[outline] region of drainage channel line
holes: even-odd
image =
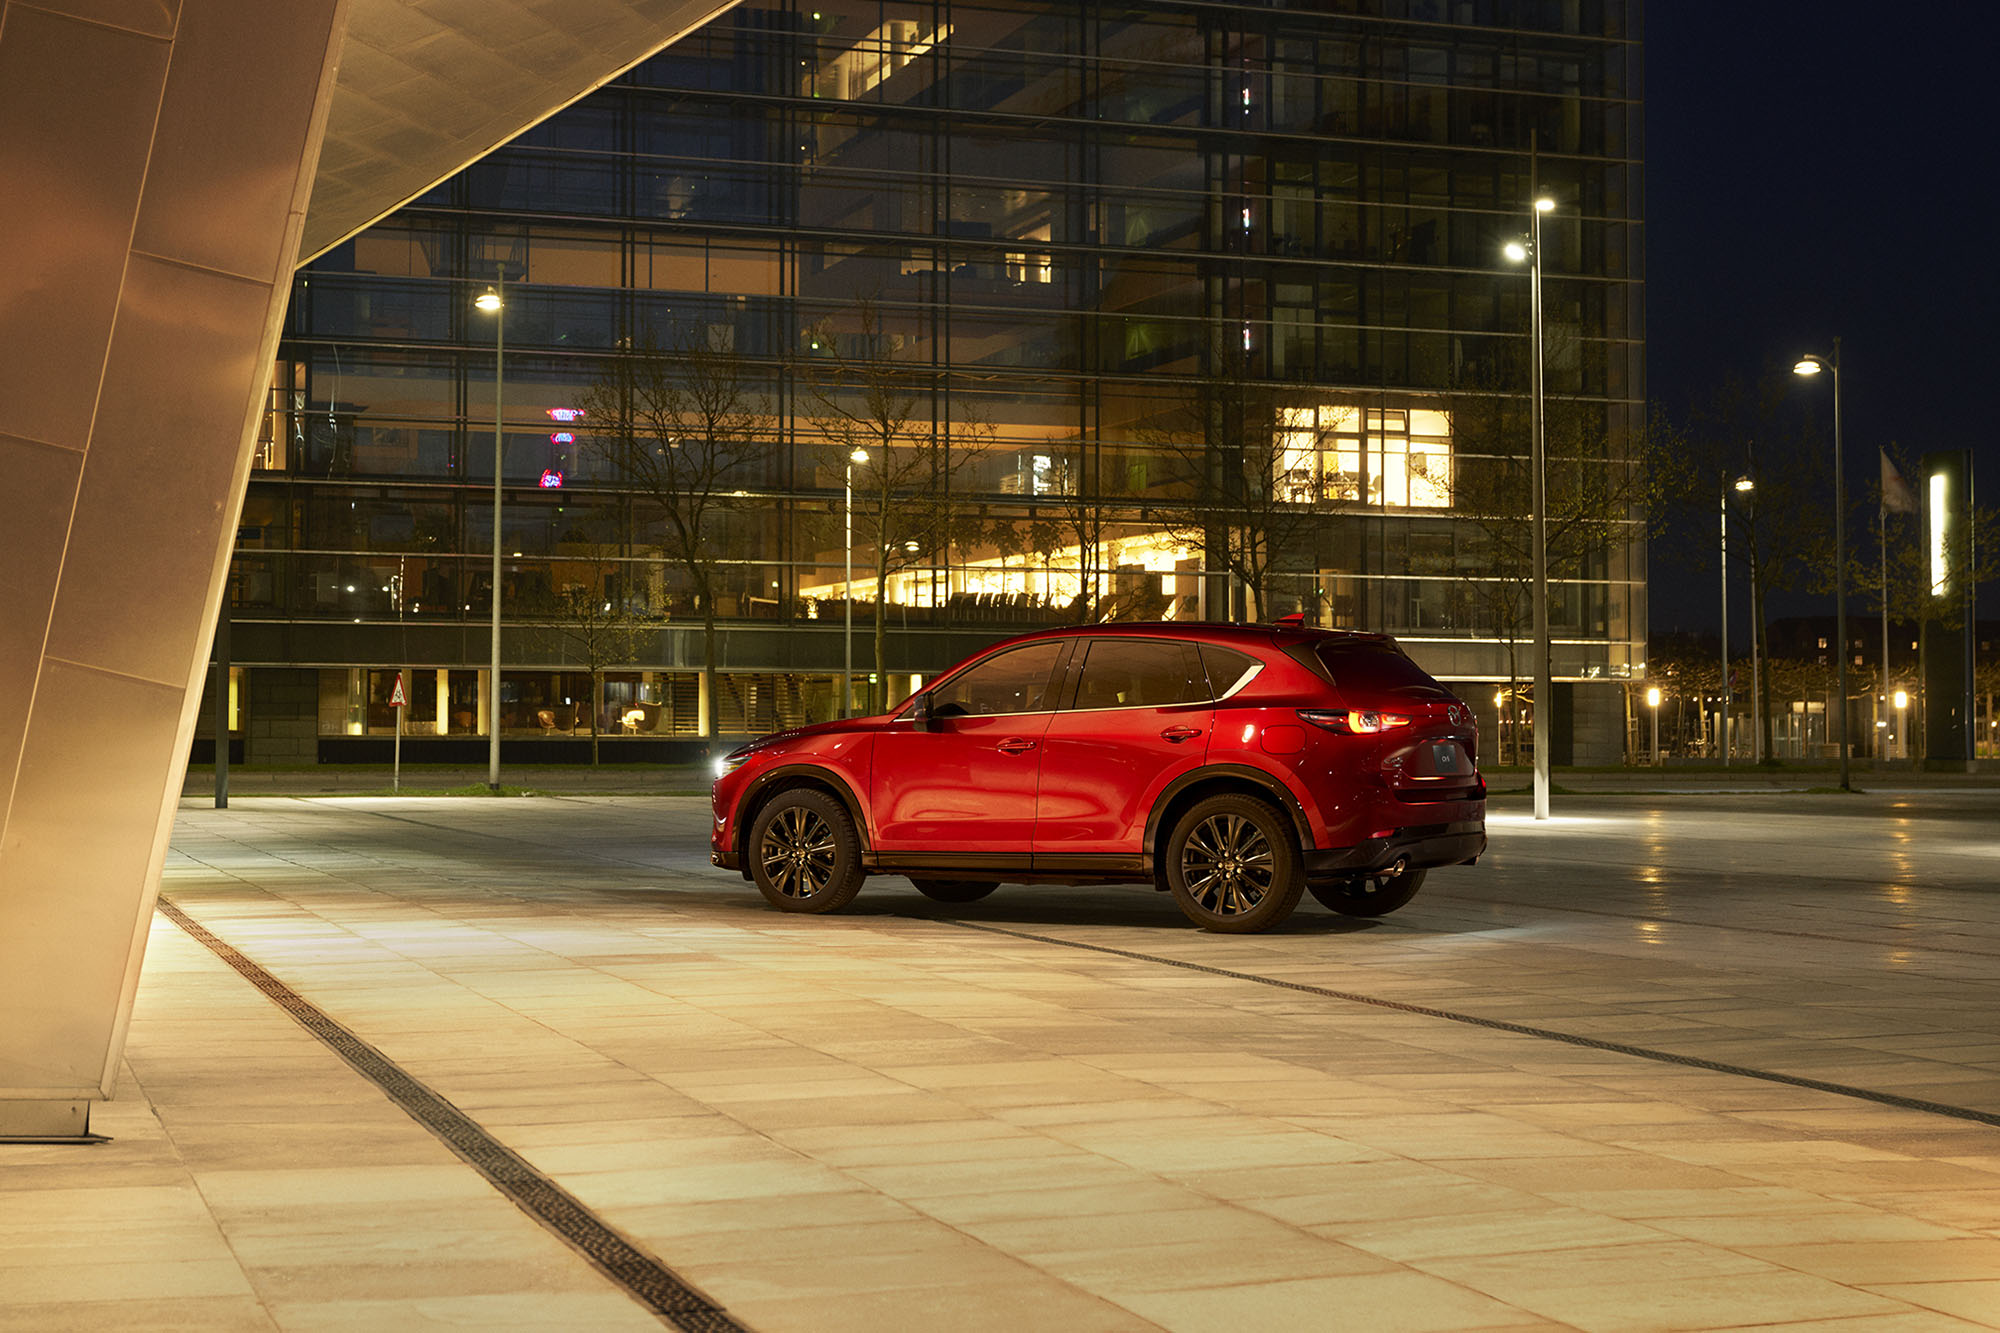
[[[665,1322],[685,1333],[747,1333],[746,1328],[654,1257],[606,1224],[578,1199],[497,1140],[461,1110],[163,897],[158,900],[158,911],[245,978],[528,1214]]]
[[[1164,956],[1048,936],[960,920],[928,917],[920,919],[980,932],[1166,966],[1248,983],[1282,989],[1672,1065],[1790,1086],[1892,1107],[2000,1127],[2000,1114],[1824,1080],[1766,1070],[1453,1011],[1244,972]]]

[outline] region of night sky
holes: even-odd
[[[1831,355],[1833,337],[1841,336],[1843,442],[1850,495],[1874,478],[1879,444],[1897,440],[1910,452],[1967,447],[1975,449],[1975,497],[1985,505],[2000,501],[2000,446],[1992,426],[2000,365],[1994,330],[2000,315],[2000,219],[1996,215],[1996,115],[1991,50],[1998,25],[1985,7],[1824,3],[1813,6],[1666,0],[1645,13],[1648,354],[1651,397],[1676,413],[1722,376],[1784,376],[1802,351]],[[1715,630],[1719,618],[1713,577],[1691,577],[1667,544],[1656,549],[1651,582],[1652,630]],[[1773,607],[1773,615],[1831,613],[1830,596]],[[1732,636],[1748,633],[1747,613],[1732,595]],[[1991,586],[1982,592],[1981,615],[2000,614],[2000,598]],[[1829,396],[1831,384],[1794,379],[1796,392]],[[1850,618],[1870,605],[1850,590]]]

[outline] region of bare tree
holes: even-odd
[[[1672,458],[1661,460],[1664,502],[1676,515],[1677,544],[1661,544],[1662,567],[1672,562],[1692,571],[1717,575],[1721,552],[1721,508],[1726,503],[1729,513],[1728,562],[1734,577],[1748,585],[1753,608],[1753,650],[1759,663],[1771,660],[1767,621],[1774,598],[1799,589],[1831,590],[1832,546],[1831,505],[1818,486],[1825,468],[1816,444],[1784,408],[1789,376],[1772,375],[1755,386],[1735,377],[1725,379],[1693,407],[1680,431]],[[1771,670],[1757,672],[1761,754],[1773,754],[1775,680]]]
[[[1272,613],[1272,576],[1286,553],[1310,548],[1326,511],[1341,500],[1333,475],[1322,467],[1318,447],[1285,448],[1283,417],[1293,391],[1251,379],[1241,354],[1223,346],[1210,355],[1217,370],[1139,431],[1140,437],[1164,458],[1168,475],[1163,494],[1149,498],[1144,514],[1178,539],[1203,550],[1206,569],[1236,576],[1248,592],[1247,619],[1258,620]]]
[[[585,667],[590,679],[590,708],[591,764],[599,764],[599,721],[604,711],[603,674],[610,668],[634,662],[654,628],[646,595],[629,587],[623,566],[603,547],[592,547],[581,558],[561,560],[554,568],[556,583],[543,605],[535,608],[538,635],[557,658]]]
[[[1453,603],[1459,613],[1494,632],[1506,645],[1510,697],[1517,712],[1512,732],[1517,760],[1523,728],[1518,715],[1522,678],[1520,646],[1530,631],[1534,571],[1532,450],[1518,400],[1484,393],[1460,396],[1450,414],[1454,449],[1453,504],[1462,525]],[[1661,513],[1660,496],[1672,467],[1671,429],[1658,423],[1621,435],[1612,433],[1592,405],[1560,397],[1544,402],[1545,488],[1544,547],[1549,583],[1604,577],[1607,556],[1617,546],[1644,538]]]
[[[1089,624],[1099,619],[1108,556],[1103,504],[1066,486],[1061,494],[1037,504],[1027,527],[1028,543],[1043,558],[1045,585],[1053,587],[1055,553],[1075,549],[1077,590],[1066,609],[1067,619],[1075,624]]]
[[[855,539],[869,557],[866,565],[874,580],[873,676],[866,707],[871,712],[887,707],[886,614],[890,577],[909,570],[942,568],[943,582],[934,597],[941,604],[948,600],[952,550],[977,540],[983,527],[977,506],[965,492],[971,469],[988,448],[991,430],[962,412],[956,420],[940,399],[944,386],[927,370],[903,365],[894,359],[894,344],[873,301],[855,303],[854,331],[844,337],[831,327],[817,330],[812,339],[823,355],[806,361],[801,378],[811,399],[810,425],[843,466],[860,451],[866,458],[853,463]]]
[[[760,462],[775,450],[780,434],[770,391],[752,366],[704,325],[683,330],[664,346],[650,328],[631,338],[582,398],[587,444],[621,483],[650,500],[662,521],[664,557],[683,571],[702,622],[704,691],[711,710],[718,708],[716,602],[723,521]]]

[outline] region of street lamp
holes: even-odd
[[[1897,713],[1896,738],[1904,755],[1909,752],[1905,714],[1909,701],[1908,692],[1898,688],[1893,695],[1893,703]]]
[[[1730,758],[1728,727],[1730,690],[1730,660],[1728,648],[1727,543],[1728,490],[1724,488],[1719,491],[1719,547],[1721,624],[1720,633],[1721,674],[1717,720],[1716,745],[1724,767],[1728,766]]]
[[[496,275],[496,281],[473,301],[476,308],[495,317],[496,331],[494,445],[492,515],[492,545],[489,702],[488,706],[489,750],[488,788],[497,794],[500,788],[501,615],[502,483],[503,440],[502,429],[504,330],[503,277]]]
[[[1762,750],[1762,711],[1758,636],[1760,610],[1757,572],[1758,566],[1754,524],[1752,530],[1750,581],[1752,623],[1751,666],[1752,760],[1759,763],[1764,757]],[[1735,480],[1733,488],[1739,495],[1749,495],[1755,491],[1755,482],[1751,477],[1743,476]]]
[[[1531,224],[1529,240],[1509,242],[1503,250],[1509,260],[1529,263],[1531,284],[1531,369],[1532,573],[1531,591],[1535,690],[1532,728],[1534,759],[1533,794],[1535,819],[1544,821],[1550,817],[1550,716],[1553,705],[1550,663],[1546,545],[1546,469],[1545,464],[1543,314],[1541,247],[1541,216],[1555,208],[1554,199],[1541,195],[1535,177],[1535,160],[1531,153]]]
[[[1658,729],[1658,711],[1661,700],[1661,692],[1658,686],[1648,686],[1646,693],[1646,700],[1651,712],[1651,735],[1652,763],[1658,767],[1660,760]]]
[[[1840,788],[1851,791],[1849,766],[1847,708],[1848,683],[1847,674],[1848,642],[1846,637],[1845,598],[1846,575],[1844,537],[1844,497],[1839,382],[1840,338],[1835,337],[1831,359],[1809,353],[1800,358],[1793,368],[1795,375],[1811,376],[1830,371],[1833,386],[1834,457],[1836,552],[1836,616],[1838,712],[1836,741],[1839,754]]]
[[[857,447],[849,454],[845,472],[844,495],[845,530],[845,573],[843,587],[844,619],[844,651],[842,681],[841,714],[843,718],[851,716],[852,652],[852,562],[853,541],[852,478],[854,465],[867,463],[869,457],[867,450]]]

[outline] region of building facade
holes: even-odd
[[[835,714],[851,659],[850,707],[884,707],[968,652],[1010,632],[1085,618],[1273,618],[1387,631],[1476,705],[1504,750],[1520,725],[1513,681],[1526,680],[1530,280],[1502,251],[1528,231],[1532,196],[1554,200],[1541,229],[1550,507],[1568,520],[1550,546],[1559,762],[1616,755],[1626,733],[1620,681],[1644,666],[1644,540],[1629,499],[1644,400],[1639,2],[1635,0],[1351,0],[1318,4],[751,0],[306,266],[298,277],[230,582],[230,709],[239,754],[259,763],[384,756],[400,671],[410,758],[471,759],[493,725],[523,757],[567,757],[594,727],[616,758],[664,758],[672,740],[749,734]],[[496,452],[500,471],[501,680],[489,679]]]

